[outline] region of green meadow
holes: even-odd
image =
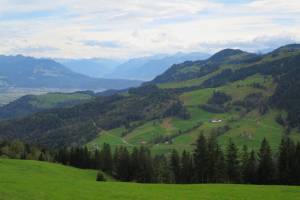
[[[90,95],[81,93],[47,93],[47,94],[36,96],[36,98],[29,103],[38,108],[40,108],[47,109],[52,108],[60,104],[66,103],[74,101],[78,101],[83,102],[92,99],[92,98]]]
[[[45,162],[18,160],[0,159],[0,199],[3,200],[88,200],[128,200],[149,200],[153,199],[168,200],[234,200],[294,200],[299,198],[300,194],[300,187],[292,186],[269,186],[216,184],[188,185],[147,184],[127,183],[115,182],[112,178],[106,177],[109,181],[105,182],[95,182],[97,172],[93,170],[83,170]]]

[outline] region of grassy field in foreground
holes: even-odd
[[[70,199],[74,200],[78,199],[83,200],[107,200],[121,199],[124,200],[150,200],[154,199],[167,200],[186,199],[191,200],[195,199],[200,200],[276,200],[291,200],[298,199],[300,195],[300,187],[282,186],[263,186],[210,184],[198,185],[173,185],[151,184],[120,183],[116,182],[95,182],[96,171],[90,170],[82,170],[55,164],[33,161],[0,159],[0,200],[43,200]]]

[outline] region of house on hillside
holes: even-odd
[[[211,123],[219,123],[223,121],[220,119],[213,119],[212,118]]]

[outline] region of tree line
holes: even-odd
[[[149,149],[142,146],[138,148],[136,147],[130,150],[125,147],[118,147],[112,150],[109,144],[104,144],[102,149],[91,152],[85,147],[80,147],[68,149],[63,149],[57,152],[54,160],[64,164],[82,168],[89,168],[98,169],[116,178],[121,181],[147,183],[179,183],[183,184],[194,183],[232,183],[255,184],[275,184],[300,185],[300,143],[296,144],[288,138],[282,139],[277,153],[273,155],[269,143],[265,138],[262,142],[258,152],[251,151],[245,146],[240,150],[232,140],[229,140],[227,147],[223,150],[218,144],[215,137],[206,138],[201,134],[197,140],[193,152],[184,151],[180,153],[174,149],[170,156],[160,155],[152,156]]]
[[[18,140],[12,141],[0,141],[0,156],[10,158],[36,160],[61,163],[63,164],[85,169],[96,169],[112,176],[121,181],[131,181],[145,183],[179,183],[183,184],[192,183],[233,183],[256,184],[269,184],[300,185],[300,143],[296,144],[288,138],[283,138],[278,150],[273,155],[268,140],[264,139],[258,152],[250,150],[245,146],[240,150],[231,139],[223,150],[218,144],[215,137],[206,138],[201,134],[198,138],[195,144],[195,148],[193,152],[184,151],[180,153],[174,149],[169,156],[161,155],[152,156],[150,150],[143,146],[130,149],[121,146],[111,150],[110,144],[104,144],[102,148],[91,151],[86,147],[74,147],[61,149],[56,152],[50,151],[35,145],[25,144]],[[101,172],[96,179],[103,180]]]
[[[0,157],[15,159],[33,160],[48,161],[50,162],[54,161],[53,158],[54,152],[52,152],[42,147],[37,145],[29,144],[23,142],[19,140],[13,140],[9,141],[0,139]]]

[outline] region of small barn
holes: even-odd
[[[213,119],[212,118],[211,123],[221,123],[223,121],[220,119]]]

